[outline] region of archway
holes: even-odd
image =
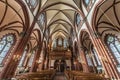
[[[100,60],[98,56],[98,54],[90,38],[88,33],[86,31],[82,31],[81,34],[80,39],[81,37],[81,41],[79,42],[81,42],[81,46],[84,53],[84,57],[85,56],[89,71],[90,72],[94,73],[98,73],[102,68],[102,66]]]
[[[67,67],[66,61],[64,60],[56,60],[54,64],[54,70],[55,68],[57,72],[64,72]]]
[[[73,70],[83,71],[83,67],[81,63],[81,56],[79,52],[78,47],[77,41],[74,42],[74,46],[73,57],[74,57],[73,60]]]

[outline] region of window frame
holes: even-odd
[[[91,51],[95,60],[96,65],[98,66],[102,66],[102,65],[97,52],[96,51],[96,50],[92,45],[91,50]]]
[[[39,24],[40,30],[41,28],[43,32],[45,28],[45,26],[44,28],[46,21],[46,13],[44,12],[40,14],[37,20],[37,23]],[[45,17],[42,17],[43,20],[40,19],[41,14],[42,15]],[[42,22],[41,23],[41,21],[42,21]]]
[[[24,67],[25,63],[24,65],[24,62],[28,54],[29,48],[28,44],[24,50],[23,55],[22,55],[18,65],[18,67]],[[21,61],[22,57],[23,58],[22,63]],[[23,57],[24,55],[24,59]],[[19,64],[21,63],[21,65]]]
[[[76,13],[75,22],[75,23],[77,26],[78,28],[81,23],[82,19],[82,18],[80,14],[78,13]],[[78,17],[79,17],[79,24],[78,21]],[[78,15],[79,15],[79,16],[78,16]]]
[[[6,51],[5,55],[1,61],[0,65],[4,65],[4,63],[5,63],[8,56],[9,56],[12,49],[15,44],[16,40],[16,38],[14,34],[6,34],[8,35],[4,35],[4,36],[0,38],[0,43],[2,40],[2,39],[6,37],[6,39],[5,39],[6,41],[8,36],[12,36],[13,38],[13,39],[10,44],[11,45],[7,51]],[[5,49],[6,48],[4,44],[4,48],[3,46],[4,49],[2,49],[3,52]],[[7,46],[9,45],[7,45],[9,42],[10,41],[6,42],[6,45]],[[0,52],[0,56],[1,56],[2,52]],[[0,58],[0,59],[1,59],[2,58]]]
[[[86,4],[85,0],[83,0],[83,4],[88,12],[89,12],[91,8],[95,2],[95,0],[89,0],[89,2],[90,3]]]
[[[118,60],[119,59],[120,60],[120,56],[119,57],[118,59],[117,58],[115,54],[111,48],[110,47],[110,43],[107,42],[109,41],[107,41],[109,37],[110,36],[114,37],[114,41],[113,39],[114,42],[111,43],[114,44],[114,47],[117,48],[115,44],[116,39],[115,41],[116,38],[119,43],[120,43],[119,38],[117,38],[117,36],[109,34],[108,33],[105,37],[105,44],[107,45],[108,49],[109,50],[111,54],[108,55],[112,55],[113,59],[117,64],[118,65],[120,65],[120,61],[119,62]],[[120,53],[120,51],[117,49],[116,49],[119,55],[120,55]],[[119,45],[120,45],[120,44],[119,44]]]
[[[37,6],[39,2],[39,0],[34,0],[32,1],[36,1],[34,5],[31,4],[32,0],[26,0],[26,4],[27,3],[29,7],[32,11],[33,12]]]

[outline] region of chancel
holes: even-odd
[[[120,0],[0,0],[0,80],[120,80],[120,15],[119,17],[120,11]]]

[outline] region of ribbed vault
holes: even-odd
[[[119,12],[118,7],[120,7],[120,0],[115,0],[109,1],[111,0],[107,0],[102,3],[104,4],[101,4],[97,10],[97,16],[96,14],[95,18],[94,22],[95,21],[94,23],[96,31],[100,34],[99,35],[104,37],[104,35],[109,33],[110,34],[116,34],[114,33],[118,34],[120,30],[120,21],[119,16],[120,10]],[[105,5],[110,5],[108,6]]]
[[[24,30],[25,32],[29,26],[28,27],[29,23],[28,22],[30,21],[25,19],[27,18],[28,20],[26,11],[22,9],[21,4],[19,1],[17,2],[14,0],[0,0],[0,31],[2,34],[6,34],[7,32],[7,34],[12,33],[14,33],[21,36],[21,34]]]
[[[74,29],[74,21],[76,12],[80,10],[79,8],[81,7],[75,3],[77,2],[73,0],[41,0],[41,7],[44,13],[45,11],[46,15],[46,22],[47,22],[46,26],[47,28],[45,29],[49,29],[50,33],[49,36],[52,40],[58,37],[60,37],[69,38],[71,33],[71,29],[75,30]],[[79,4],[80,2],[80,0],[79,0]]]

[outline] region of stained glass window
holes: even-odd
[[[86,54],[86,58],[89,66],[93,66],[91,59],[89,55],[90,54]]]
[[[39,0],[26,0],[26,1],[31,9],[34,9],[37,5]]]
[[[27,53],[28,47],[26,47],[23,54],[18,66],[23,66],[23,64],[25,57]]]
[[[33,50],[29,60],[28,65],[30,67],[31,67],[34,59],[35,54],[35,50],[34,52]]]
[[[29,0],[29,2],[32,8],[35,8],[37,6],[38,0]]]
[[[45,22],[45,16],[43,12],[38,18],[38,23],[41,25],[39,26],[43,26]]]
[[[62,46],[62,38],[59,38],[58,41],[58,45],[61,46]]]
[[[7,53],[12,46],[13,42],[14,42],[14,38],[13,35],[7,35],[3,37],[0,41],[0,64],[2,64],[3,59],[4,59],[7,54]]]
[[[120,63],[120,43],[117,37],[116,36],[108,35],[107,38],[107,44],[110,49],[118,62],[119,65]]]
[[[85,51],[86,57],[87,62],[89,66],[93,66],[93,65],[90,54],[88,54],[88,51]]]
[[[84,0],[84,1],[86,5],[87,6],[90,2],[90,0]]]
[[[67,41],[68,40],[64,39],[64,48],[67,48]]]
[[[95,66],[100,66],[101,64],[101,63],[98,57],[96,50],[93,48],[92,47],[92,51],[94,55],[93,54],[94,58],[94,63],[97,65]],[[96,63],[96,61],[97,61],[97,62]]]
[[[56,42],[56,38],[53,43],[53,48],[56,48],[57,47]]]
[[[79,15],[77,12],[76,19],[76,24],[79,25],[81,21],[80,13]]]

